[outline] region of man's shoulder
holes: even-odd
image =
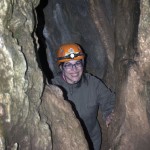
[[[99,81],[100,79],[92,74],[90,73],[85,73],[85,77],[89,80],[94,80]]]
[[[88,86],[89,84],[95,86],[100,83],[101,83],[101,80],[95,76],[90,73],[86,73],[84,74],[86,81],[87,79]]]

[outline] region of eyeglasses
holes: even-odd
[[[64,69],[69,70],[73,69],[74,66],[77,70],[78,69],[80,68],[84,66],[83,65],[82,61],[77,61],[75,64],[67,63],[66,62],[63,66]]]

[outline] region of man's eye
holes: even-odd
[[[81,64],[81,61],[77,61],[79,62],[76,62],[76,64]]]
[[[63,66],[68,67],[72,66],[72,64],[66,64]]]
[[[76,65],[81,65],[82,63],[83,62],[80,61],[76,62]]]

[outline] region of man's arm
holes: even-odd
[[[115,107],[115,93],[114,93],[108,88],[100,81],[100,82],[97,88],[98,100],[97,98],[99,105],[99,106],[103,116],[103,118],[106,122],[106,126],[108,126],[109,125],[111,121],[113,116],[113,112]]]

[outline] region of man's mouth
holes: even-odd
[[[75,74],[71,74],[72,77],[78,77],[78,73],[73,73]]]

